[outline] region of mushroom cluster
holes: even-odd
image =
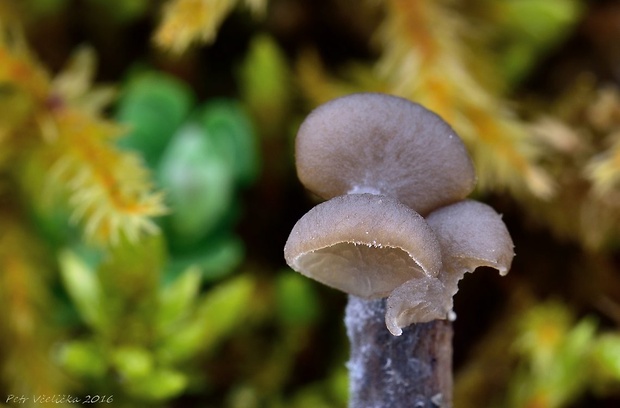
[[[507,274],[514,255],[512,240],[499,214],[483,203],[466,199],[475,186],[476,178],[473,164],[461,140],[447,123],[434,113],[406,99],[378,93],[360,93],[338,98],[316,108],[302,123],[296,138],[296,165],[299,178],[306,188],[326,200],[313,208],[296,223],[284,247],[285,259],[291,268],[322,283],[363,299],[387,298],[386,326],[393,335],[402,335],[402,328],[411,324],[449,318],[452,314],[453,297],[464,274],[482,266],[494,267],[503,275]]]

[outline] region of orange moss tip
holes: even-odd
[[[46,71],[31,54],[26,44],[26,42],[20,29],[13,27],[3,27],[1,20],[0,22],[0,82],[5,82],[11,84],[24,91],[35,98],[38,102],[43,103],[49,92],[50,80]]]
[[[62,187],[69,192],[68,204],[73,210],[71,222],[84,224],[84,232],[88,239],[98,242],[116,243],[122,235],[135,242],[142,233],[154,233],[159,230],[150,217],[160,216],[167,212],[162,193],[154,191],[149,172],[143,165],[141,158],[136,154],[119,150],[110,142],[120,134],[122,129],[114,123],[76,111],[63,109],[51,116],[56,127],[57,136],[47,145],[54,160],[48,175],[50,185]]]
[[[163,6],[163,15],[162,20],[153,36],[153,41],[157,46],[174,54],[180,54],[187,50],[195,42],[211,43],[216,37],[218,28],[229,13],[237,4],[239,0],[171,0]],[[266,7],[266,0],[245,0],[246,5],[255,16],[264,14]]]
[[[594,157],[587,165],[585,169],[586,176],[591,180],[594,193],[601,197],[611,193],[616,188],[620,185],[620,139],[606,151]]]
[[[217,28],[235,1],[178,0],[171,0],[164,7],[162,20],[154,35],[154,42],[160,47],[176,54],[182,53],[195,41],[209,42],[215,38]]]

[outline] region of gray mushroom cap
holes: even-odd
[[[442,280],[453,296],[458,290],[458,282],[466,272],[473,272],[477,267],[485,266],[497,269],[502,276],[506,275],[510,269],[514,255],[514,245],[506,226],[501,217],[493,208],[483,203],[472,200],[466,200],[441,208],[431,213],[426,219],[438,238],[442,249],[443,258]]]
[[[296,223],[285,245],[284,251],[286,261],[294,270],[334,288],[367,299],[387,297],[394,288],[411,279],[425,276],[436,277],[441,269],[441,250],[433,231],[421,216],[394,198],[369,194],[350,194],[336,197],[314,207]]]
[[[434,209],[463,199],[472,191],[476,181],[473,165],[462,142],[449,125],[437,115],[423,107],[403,98],[377,93],[358,93],[336,99],[317,107],[300,126],[296,141],[296,161],[298,176],[306,188],[325,199],[349,193],[369,193],[385,195],[396,198],[424,216]]]
[[[458,290],[458,283],[465,273],[474,271],[477,267],[486,266],[497,269],[503,277],[510,268],[514,254],[513,242],[501,217],[488,205],[472,200],[466,200],[441,208],[431,213],[426,219],[436,235],[441,247],[442,255],[442,270],[437,278],[421,277],[410,280],[397,287],[387,299],[386,324],[393,335],[401,335],[401,328],[412,324],[447,318],[453,307],[453,296]]]

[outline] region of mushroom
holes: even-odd
[[[390,197],[365,193],[339,196],[316,206],[296,223],[284,248],[286,262],[294,269],[309,277],[342,291],[367,299],[387,297],[396,287],[415,277],[436,277],[441,269],[441,252],[439,244],[431,227],[420,215],[397,200]]]
[[[440,117],[421,106],[402,98],[376,93],[361,93],[335,99],[315,109],[300,126],[295,145],[298,177],[307,189],[326,200],[312,209],[296,223],[285,245],[285,259],[290,267],[305,275],[349,294],[346,323],[352,346],[351,362],[352,408],[360,406],[390,406],[402,396],[419,391],[425,401],[436,401],[439,396],[449,407],[451,379],[436,380],[431,374],[425,374],[434,385],[423,391],[399,383],[399,379],[429,371],[427,367],[450,367],[450,346],[435,347],[432,340],[415,346],[416,338],[430,334],[443,344],[450,341],[451,325],[434,325],[408,338],[409,343],[394,343],[376,331],[376,317],[381,316],[391,334],[401,336],[404,327],[419,323],[444,321],[452,316],[453,297],[464,274],[482,266],[495,267],[503,276],[508,272],[513,256],[513,243],[500,215],[487,205],[464,198],[474,189],[476,179],[473,165],[461,140]],[[368,377],[379,375],[378,371],[394,381],[381,380],[382,390],[367,389]],[[416,361],[414,369],[403,363],[398,368],[392,356],[400,361]],[[390,395],[389,401],[374,405],[378,394]],[[383,352],[374,349],[387,342]],[[394,354],[405,353],[404,360]]]
[[[387,299],[386,324],[391,333],[395,335],[402,335],[402,328],[414,323],[426,322],[436,319],[442,319],[451,315],[453,301],[452,297],[458,292],[458,283],[466,272],[473,272],[477,267],[486,266],[497,269],[502,276],[507,274],[514,256],[512,240],[500,216],[488,205],[472,200],[466,200],[441,208],[431,213],[426,220],[434,232],[440,244],[442,255],[442,270],[439,275],[437,281],[441,282],[441,287],[425,279],[413,279],[395,288]]]
[[[391,333],[397,336],[402,334],[402,328],[412,324],[447,318],[451,315],[454,295],[458,290],[458,282],[466,272],[471,272],[480,266],[494,267],[504,276],[508,271],[514,254],[512,240],[500,216],[489,206],[473,200],[464,200],[432,212],[426,219],[397,200],[390,197],[365,193],[339,196],[318,205],[312,209],[295,224],[284,249],[286,262],[295,270],[322,283],[361,298],[372,299],[387,297],[386,324]]]
[[[399,97],[375,93],[359,93],[336,99],[319,106],[302,122],[296,138],[296,166],[299,179],[306,188],[324,199],[352,193],[364,193],[381,194],[393,197],[423,215],[441,206],[461,200],[473,190],[476,180],[473,165],[461,140],[446,122],[437,115],[421,106]]]

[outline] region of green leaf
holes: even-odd
[[[200,270],[196,267],[190,267],[180,275],[174,282],[163,289],[160,295],[158,323],[164,330],[190,312],[190,308],[197,298],[200,286],[201,278]]]
[[[620,381],[620,334],[616,333],[608,333],[600,336],[595,343],[592,352],[593,360],[604,373],[616,381]]]
[[[154,234],[143,237],[137,242],[132,242],[128,240],[122,240],[116,245],[108,249],[106,255],[101,264],[102,269],[108,271],[112,274],[120,274],[121,270],[125,275],[130,275],[140,279],[151,279],[158,281],[161,269],[165,266],[167,255],[164,240],[162,234]]]
[[[277,312],[282,322],[287,325],[307,325],[312,323],[320,314],[318,298],[310,280],[303,276],[291,270],[287,270],[278,276],[275,284],[276,290]]]
[[[159,289],[161,274],[165,259],[165,249],[163,240],[160,234],[145,236],[138,242],[134,243],[123,241],[108,250],[105,258],[101,264],[98,271],[102,292],[105,297],[108,306],[107,310],[109,318],[115,325],[110,329],[121,334],[126,339],[132,336],[136,339],[146,336],[154,323],[156,316],[154,312],[158,303]]]
[[[156,72],[147,72],[139,75],[130,82],[122,96],[116,112],[116,118],[121,122],[129,125],[129,134],[118,141],[121,147],[136,150],[142,153],[150,166],[154,168],[174,133],[187,117],[193,102],[193,95],[185,84],[170,76]]]
[[[169,276],[177,276],[190,267],[197,267],[200,271],[203,282],[211,282],[223,279],[239,266],[243,260],[245,251],[243,242],[239,237],[222,234],[210,238],[185,253],[174,254],[166,269]]]
[[[556,361],[552,370],[545,375],[541,375],[541,381],[553,386],[551,394],[555,400],[559,402],[558,406],[562,406],[571,401],[585,389],[590,375],[588,368],[589,355],[597,327],[596,320],[586,317],[579,321],[566,335],[563,343],[557,353]]]
[[[502,66],[502,72],[512,84],[523,78],[540,58],[540,54],[564,38],[579,20],[584,8],[582,2],[575,0],[513,0],[505,1],[493,1],[493,15],[499,18],[497,24],[500,32],[497,45],[501,49],[499,62]]]
[[[93,341],[72,341],[61,346],[58,351],[57,358],[61,366],[71,373],[80,376],[94,378],[103,378],[106,373],[108,366],[105,358],[100,348]]]
[[[259,162],[258,145],[251,121],[246,113],[237,101],[229,99],[219,99],[211,101],[205,105],[200,113],[200,120],[208,136],[214,143],[217,150],[226,158],[229,167],[233,169],[235,181],[243,186],[249,185],[258,177],[259,169]]]
[[[504,13],[506,27],[512,29],[522,37],[525,37],[539,46],[543,47],[553,42],[566,31],[567,28],[576,22],[583,8],[581,2],[574,0],[513,0],[509,1],[502,1],[497,4]]]
[[[229,165],[228,159],[217,150],[214,143],[197,124],[190,123],[178,131],[170,145],[165,151],[160,164],[158,174],[161,185],[166,192],[171,212],[167,220],[174,239],[190,245],[199,241],[212,231],[227,212],[233,200],[233,170]]]
[[[123,380],[129,380],[142,379],[150,375],[153,370],[154,363],[152,354],[144,348],[132,346],[121,346],[112,352],[112,363],[121,376]]]
[[[330,393],[338,403],[339,406],[346,406],[349,399],[349,372],[343,364],[333,371],[328,384],[330,389]]]
[[[269,137],[275,137],[282,133],[282,127],[291,111],[291,76],[290,69],[284,53],[273,38],[267,35],[256,35],[250,45],[250,50],[241,68],[240,77],[244,102],[248,105],[251,113],[257,122],[262,135]]]
[[[204,282],[211,282],[222,278],[230,273],[242,263],[245,252],[243,241],[237,237],[233,236],[212,241],[210,246],[205,251],[205,257],[200,260],[197,264],[201,269]]]
[[[96,330],[101,331],[105,331],[109,324],[107,318],[99,280],[96,274],[92,271],[72,252],[68,250],[63,250],[59,257],[60,271],[63,283],[82,318],[89,325]]]
[[[242,325],[250,310],[251,297],[255,284],[250,277],[244,275],[222,283],[211,290],[202,298],[194,315],[185,325],[172,334],[165,340],[160,348],[160,355],[163,361],[176,362],[190,359],[199,353],[213,350],[216,345]]]
[[[131,394],[138,397],[150,400],[165,400],[176,396],[182,393],[188,385],[188,379],[186,375],[178,371],[165,368],[154,371],[145,377],[138,378],[127,382],[125,386],[126,390]]]

